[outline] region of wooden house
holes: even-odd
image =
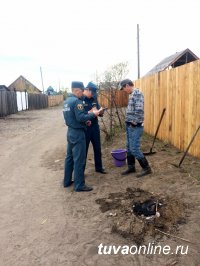
[[[194,54],[190,49],[186,49],[180,52],[177,52],[174,54],[165,58],[148,72],[144,75],[146,76],[144,77],[152,75],[161,71],[162,71],[180,66],[191,62],[199,59],[199,57]]]

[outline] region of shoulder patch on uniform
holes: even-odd
[[[63,111],[70,111],[70,108],[67,103],[65,104],[64,105]]]
[[[83,110],[83,104],[77,104],[77,109],[79,110]]]

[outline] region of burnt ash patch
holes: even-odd
[[[162,239],[163,235],[160,231],[167,233],[176,234],[180,224],[184,224],[187,222],[186,217],[187,210],[187,206],[177,198],[173,197],[166,196],[166,197],[157,195],[143,190],[139,188],[127,188],[125,192],[114,193],[110,193],[107,198],[96,199],[96,203],[100,205],[100,209],[103,213],[108,212],[108,217],[112,218],[112,227],[111,229],[112,233],[116,233],[127,239],[134,242],[139,245],[143,244],[147,244],[151,240],[158,241]],[[157,204],[156,208],[159,213],[159,217],[155,215],[149,215],[139,214],[134,213],[134,206],[140,203],[144,203],[145,202],[153,202]]]

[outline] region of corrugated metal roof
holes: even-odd
[[[186,49],[180,52],[177,52],[174,54],[165,58],[148,72],[144,75],[147,76],[148,76],[164,70],[176,63],[180,58],[188,53],[192,59],[188,62],[191,62],[199,59],[190,49]],[[185,64],[184,62],[183,64]]]

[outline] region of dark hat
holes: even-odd
[[[96,95],[98,89],[97,85],[92,82],[89,82],[86,87],[85,89],[91,90],[93,95],[93,96],[97,96]]]
[[[72,81],[71,86],[72,90],[74,88],[78,88],[82,90],[84,90],[84,86],[83,82],[77,81]]]
[[[86,87],[86,88],[96,90],[98,89],[97,85],[92,82],[89,82]]]
[[[133,86],[133,82],[129,79],[125,79],[121,81],[119,85],[119,88],[121,91],[126,84],[131,84],[129,85]]]

